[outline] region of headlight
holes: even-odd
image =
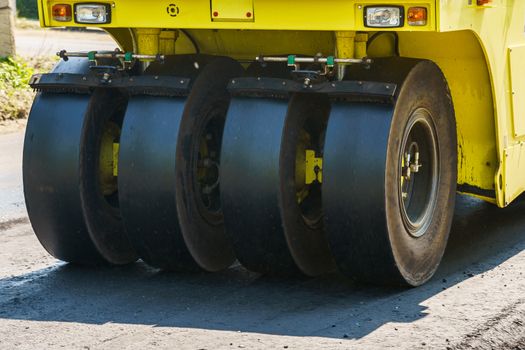
[[[383,6],[379,7],[372,7],[370,6],[365,8],[365,25],[368,27],[386,28],[401,27],[403,26],[403,7],[391,6],[387,7]]]
[[[77,23],[94,24],[105,24],[111,22],[111,9],[109,4],[83,3],[81,4],[75,4],[75,19]]]

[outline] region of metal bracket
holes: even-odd
[[[311,150],[306,150],[305,161],[305,184],[309,185],[316,181],[322,184],[323,158],[319,157],[320,158],[316,157],[315,151]]]
[[[371,64],[373,63],[372,59],[368,58],[357,59],[351,58],[337,58],[333,56],[324,57],[320,56],[308,57],[298,57],[294,55],[290,55],[285,57],[257,56],[255,61],[262,62],[286,62],[290,66],[295,66],[302,63],[319,63],[334,67],[337,64]]]
[[[107,72],[100,74],[77,74],[59,73],[37,74],[31,77],[29,84],[34,90],[45,92],[70,92],[84,94],[90,93],[96,88],[111,88],[124,89],[131,95],[175,96],[188,96],[191,86],[191,79],[172,76],[123,76],[120,74],[113,75]]]
[[[319,53],[318,55],[311,57],[298,57],[295,55],[289,55],[286,57],[272,57],[260,56],[256,57],[256,61],[262,64],[269,62],[286,62],[287,66],[293,68],[292,75],[295,79],[303,81],[306,86],[314,82],[319,82],[323,80],[330,80],[333,76],[335,67],[341,68],[351,64],[361,64],[368,66],[374,62],[369,58],[337,58],[333,56],[322,57]],[[301,68],[301,63],[319,65],[321,69],[319,70],[306,70]],[[338,80],[342,80],[341,77],[338,76]]]
[[[65,50],[60,50],[62,51],[56,53],[57,56],[61,58],[65,61],[68,61],[70,57],[75,57],[86,58],[96,66],[98,66],[98,61],[102,59],[118,59],[122,65],[122,69],[131,69],[133,66],[136,60],[149,60],[163,63],[165,59],[165,55],[143,55],[135,54],[131,52],[124,52],[118,49],[114,51],[104,51],[74,52],[69,52]]]
[[[230,81],[228,88],[232,95],[237,96],[241,96],[287,98],[293,93],[317,93],[326,94],[334,98],[356,98],[386,102],[392,102],[395,96],[397,89],[397,85],[390,83],[363,81],[337,81],[331,82],[327,81],[319,83],[306,84],[293,80],[275,78],[255,77],[244,77],[234,79]]]

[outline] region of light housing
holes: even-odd
[[[364,18],[366,27],[378,28],[393,28],[402,27],[404,24],[404,11],[403,7],[399,6],[367,6],[364,10]]]
[[[79,3],[75,5],[75,20],[77,23],[88,24],[106,24],[111,22],[111,8],[109,4],[95,3]]]
[[[68,22],[72,20],[72,9],[71,5],[67,4],[57,4],[52,6],[52,16],[55,21],[64,22]]]
[[[407,18],[407,23],[411,26],[426,26],[427,24],[427,9],[424,7],[412,7],[408,9]]]

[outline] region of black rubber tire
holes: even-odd
[[[280,188],[279,163],[282,135],[289,101],[268,99],[233,98],[227,116],[221,153],[221,195],[226,231],[232,238],[235,253],[241,264],[249,270],[261,273],[279,273],[284,274],[297,273],[298,270],[288,250],[285,238],[282,230],[278,197]]]
[[[312,185],[311,192],[316,192],[308,199],[313,199],[309,205],[315,213],[310,217],[298,203],[295,185],[296,159],[296,148],[299,141],[299,130],[307,124],[315,123],[314,129],[319,132],[316,142],[316,155],[322,157],[323,141],[323,135],[330,110],[330,104],[326,95],[297,94],[292,97],[283,134],[282,147],[280,157],[280,170],[281,216],[283,223],[284,233],[288,248],[296,264],[303,274],[310,276],[318,276],[335,270],[335,265],[324,230],[322,215],[321,191],[322,185],[318,184]]]
[[[99,264],[103,263],[126,264],[136,260],[136,255],[129,243],[121,222],[118,209],[110,207],[101,194],[98,182],[98,157],[100,150],[100,138],[104,129],[104,122],[122,111],[125,106],[125,100],[116,90],[96,91],[93,95],[85,95],[61,93],[39,93],[35,99],[30,115],[26,132],[23,163],[24,191],[29,217],[36,235],[46,250],[55,257],[66,262],[82,264]],[[58,64],[53,72],[85,74],[89,71],[87,60],[73,59]]]
[[[175,201],[175,164],[176,140],[186,98],[178,98],[143,96],[135,96],[130,99],[122,128],[119,157],[119,200],[125,226],[131,241],[141,259],[152,266],[170,270],[198,270],[197,266],[187,250],[183,241],[179,226]]]
[[[106,198],[102,192],[99,179],[99,157],[101,150],[101,143],[102,135],[107,124],[109,122],[121,127],[127,104],[127,96],[115,89],[96,89],[92,95],[86,117],[81,143],[80,172],[80,191],[84,217],[90,236],[101,255],[112,264],[127,264],[137,260],[138,256],[124,228],[118,201],[118,192]]]
[[[364,103],[334,103],[328,125],[325,147],[323,197],[326,228],[332,250],[338,266],[344,274],[368,283],[418,286],[429,280],[435,272],[442,258],[448,238],[454,209],[457,172],[456,128],[454,111],[447,83],[438,66],[429,61],[406,60],[407,74],[401,84],[394,110],[390,106]],[[436,152],[436,157],[430,157],[427,164],[423,158],[423,167],[435,165],[437,179],[431,176],[435,195],[434,200],[427,200],[429,209],[418,238],[413,235],[403,220],[400,197],[400,168],[404,138],[408,131],[407,127],[421,108],[429,112],[428,122],[434,132],[435,147],[428,152]]]
[[[234,261],[233,251],[223,228],[222,219],[211,225],[206,222],[196,209],[196,195],[191,179],[194,163],[194,142],[198,137],[198,129],[210,112],[225,115],[230,100],[225,88],[229,79],[242,74],[242,66],[230,59],[199,55],[182,55],[172,57],[163,65],[152,65],[145,74],[160,75],[164,74],[192,78],[194,82],[189,97],[165,97],[137,96],[130,99],[123,127],[119,160],[119,194],[125,224],[131,239],[141,258],[150,265],[167,270],[191,271],[202,270],[215,271],[229,267]]]
[[[306,224],[296,199],[295,172],[296,149],[300,130],[308,117],[326,116],[330,110],[328,100],[325,96],[309,95],[294,95],[290,101],[259,98],[234,98],[229,110],[223,138],[221,176],[221,188],[226,229],[232,237],[235,251],[239,260],[246,268],[260,273],[279,274],[294,274],[300,271],[308,275],[318,275],[332,270],[334,266],[325,236],[321,226],[312,227]]]
[[[199,198],[197,181],[195,175],[197,168],[200,139],[209,123],[213,123],[217,145],[221,147],[224,124],[231,98],[226,88],[232,78],[242,76],[244,71],[241,65],[233,59],[222,57],[217,57],[204,68],[193,86],[192,91],[187,100],[178,135],[177,160],[176,173],[177,207],[184,240],[192,256],[203,269],[209,271],[218,271],[229,267],[235,260],[232,244],[225,231],[222,210],[211,213],[204,207]],[[219,196],[217,203],[220,209],[220,187],[216,186]],[[215,151],[220,156],[220,148]],[[215,175],[219,178],[219,170]]]

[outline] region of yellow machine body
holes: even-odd
[[[337,0],[180,0],[172,1],[150,0],[101,0],[96,3],[108,4],[111,11],[111,22],[103,25],[92,25],[102,28],[113,36],[123,50],[144,54],[168,54],[193,52],[194,48],[187,36],[177,31],[181,29],[190,34],[198,44],[202,53],[226,55],[240,60],[253,60],[258,54],[279,55],[291,53],[306,55],[325,55],[382,57],[394,54],[392,42],[386,36],[374,41],[366,50],[366,39],[379,29],[365,27],[364,19],[366,6],[389,5],[403,6],[406,14],[411,7],[425,7],[429,16],[426,25],[384,29],[398,33],[400,56],[429,59],[437,63],[444,73],[449,85],[456,115],[458,143],[458,190],[478,197],[504,207],[525,191],[525,73],[525,2],[518,0],[493,0],[479,6],[477,0],[457,0],[397,1],[393,0],[371,1]],[[62,0],[39,0],[40,21],[43,27],[90,25],[53,20],[53,5],[88,3],[84,1]]]

